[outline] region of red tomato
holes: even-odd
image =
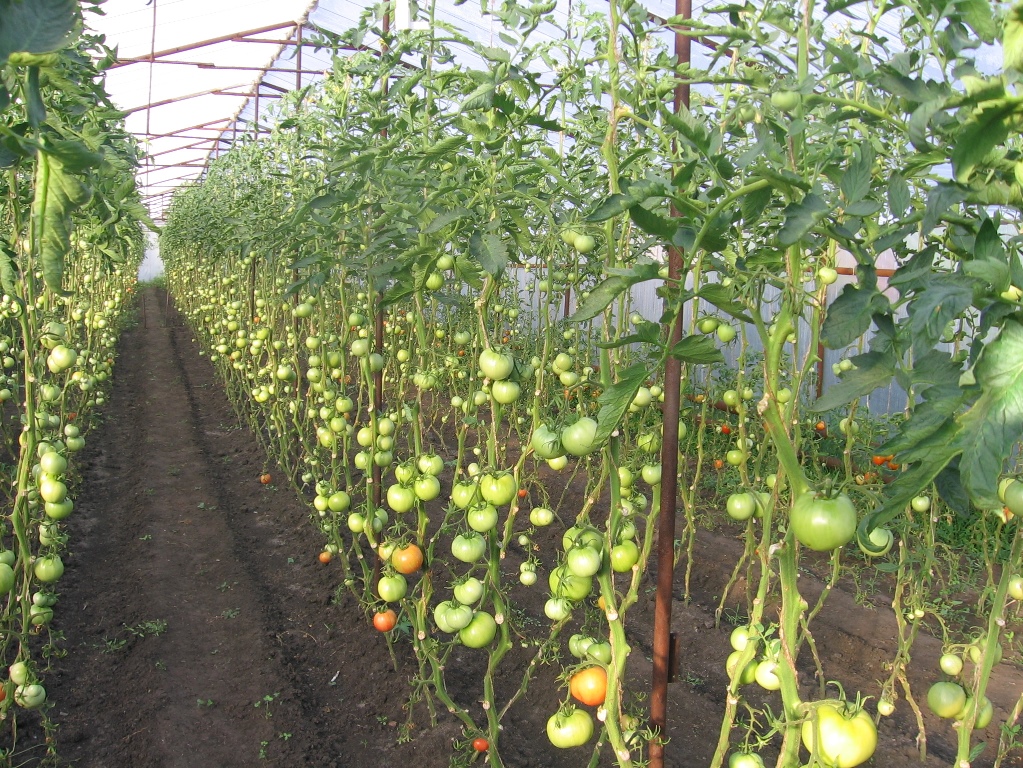
[[[473,740],[472,745],[476,752],[486,752],[489,748],[489,744],[488,740],[482,737],[478,737]]]
[[[373,624],[376,629],[381,632],[387,632],[394,628],[397,622],[397,617],[394,609],[389,609],[376,613],[373,618]]]

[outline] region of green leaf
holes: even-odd
[[[908,306],[909,319],[908,325],[912,340],[912,347],[915,353],[922,354],[933,347],[941,337],[948,323],[960,315],[973,301],[973,293],[971,281],[964,281],[961,275],[942,275],[932,274],[926,279],[924,287],[916,292],[913,300]]]
[[[69,42],[78,22],[80,13],[78,0],[0,0],[0,64],[4,63],[12,52],[22,52],[40,54],[58,51]]]
[[[40,151],[37,156],[36,189],[33,201],[32,214],[39,234],[40,256],[44,281],[51,290],[62,296],[69,295],[61,288],[65,257],[70,250],[70,235],[72,228],[71,215],[73,211],[87,202],[91,196],[91,191],[78,179],[64,170],[59,161]]]
[[[667,242],[672,243],[679,228],[679,219],[674,219],[662,216],[647,209],[641,205],[633,205],[629,210],[631,218],[640,229]]]
[[[889,386],[894,376],[896,360],[891,355],[873,351],[856,356],[851,359],[855,367],[842,375],[840,380],[836,385],[832,386],[813,404],[811,411],[822,412],[847,405],[879,388]]]
[[[889,211],[894,218],[899,219],[903,217],[908,210],[912,202],[909,188],[907,183],[901,175],[896,174],[890,178],[888,188],[888,201]]]
[[[918,446],[930,444],[934,435],[953,419],[963,403],[964,395],[961,389],[955,383],[941,387],[931,387],[924,392],[922,401],[916,404],[909,418],[900,425],[898,433],[878,448],[878,452],[884,454],[900,454],[916,450]]]
[[[506,266],[508,259],[507,248],[501,237],[495,234],[488,234],[482,235],[478,232],[474,232],[469,239],[469,252],[486,272],[495,277],[500,275]]]
[[[785,246],[793,245],[808,233],[816,224],[820,220],[833,209],[818,195],[811,193],[805,196],[800,202],[790,204],[784,211],[785,221],[778,235],[778,241],[780,245]]]
[[[996,494],[998,479],[1004,463],[1009,457],[1023,434],[1023,326],[1017,320],[1008,320],[999,335],[985,347],[975,368],[974,375],[981,392],[980,397],[960,419],[962,430],[957,446],[963,452],[960,469],[963,484],[974,503],[983,508],[1001,508]]]
[[[1010,122],[1020,109],[1021,100],[1014,98],[1004,98],[986,104],[959,132],[951,158],[957,181],[964,183],[969,179],[976,167],[982,163],[995,147],[1004,143],[1010,130]]]
[[[647,321],[643,321],[636,328],[636,333],[607,342],[600,342],[595,345],[599,348],[612,349],[637,343],[657,345],[661,345],[661,325]]]
[[[618,427],[629,406],[632,402],[639,388],[647,379],[651,373],[643,364],[637,363],[621,372],[619,380],[602,392],[597,402],[601,406],[597,415],[597,430],[594,440],[595,444],[600,445],[606,441]]]
[[[651,197],[664,197],[666,192],[662,184],[645,179],[641,179],[626,185],[623,181],[621,193],[614,193],[602,200],[583,220],[590,222],[602,222],[621,214],[638,204]]]
[[[642,262],[627,270],[623,270],[618,274],[611,274],[592,289],[587,297],[580,304],[572,315],[567,318],[567,322],[575,323],[584,322],[593,318],[602,313],[617,297],[637,283],[657,278],[659,265],[652,262]]]
[[[462,103],[459,110],[463,113],[471,111],[489,109],[493,106],[495,90],[495,84],[492,82],[486,82],[476,88]]]
[[[767,187],[757,189],[743,197],[740,204],[740,209],[743,221],[747,224],[755,223],[760,218],[767,206],[773,194],[772,188]]]
[[[840,349],[852,343],[868,330],[873,314],[881,314],[887,311],[890,305],[888,299],[876,289],[876,280],[861,286],[848,284],[830,306],[822,328],[821,339],[830,349]]]
[[[456,135],[439,140],[424,151],[424,155],[429,158],[441,157],[449,154],[464,145],[468,139],[464,136]]]
[[[442,212],[435,216],[423,230],[424,234],[432,234],[440,231],[450,224],[454,222],[470,216],[471,212],[464,208],[457,208]]]
[[[725,362],[723,354],[711,337],[694,335],[683,338],[669,350],[669,355],[684,362],[695,364],[709,364]]]
[[[40,86],[40,69],[34,66],[29,68],[27,77],[26,88],[26,93],[27,111],[30,124],[37,129],[46,119],[46,109],[42,97]]]
[[[965,22],[983,42],[990,43],[994,41],[997,34],[997,30],[990,0],[958,0],[957,7]]]
[[[856,149],[847,169],[840,182],[840,188],[847,204],[852,204],[862,199],[870,192],[873,166],[876,156],[869,144],[863,143]]]
[[[15,267],[16,261],[16,254],[5,245],[0,244],[0,285],[5,293],[9,296],[15,297],[19,295],[18,286],[19,278]]]
[[[947,210],[954,204],[962,203],[965,198],[965,194],[959,187],[948,184],[937,184],[928,195],[924,218],[921,227],[920,236],[925,236],[933,230]]]
[[[1023,72],[1023,3],[1016,3],[1006,14],[1003,29],[1002,43],[1003,59],[1003,69],[1006,73],[1013,69],[1018,72]]]
[[[719,284],[709,284],[700,289],[698,296],[727,314],[746,323],[753,323],[752,318],[747,314],[745,305],[735,299],[735,291],[731,288],[726,287]]]
[[[867,532],[878,526],[883,525],[903,513],[911,500],[935,480],[938,475],[956,455],[957,451],[946,443],[935,445],[925,458],[914,464],[901,474],[891,483],[886,486],[884,500],[881,507],[865,516],[859,526],[860,531]]]

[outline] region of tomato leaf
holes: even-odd
[[[1003,70],[1007,72],[1013,70],[1023,73],[1023,5],[1018,4],[1007,10],[1003,28],[1002,44],[1003,56]]]
[[[1010,120],[1020,109],[1020,99],[1004,98],[987,103],[959,133],[951,158],[957,182],[966,182],[976,168],[996,146],[1005,142],[1010,128]]]
[[[852,357],[854,368],[842,374],[839,383],[829,388],[813,405],[811,411],[822,412],[846,405],[870,393],[879,388],[888,386],[894,377],[896,361],[892,355],[875,351]]]
[[[965,396],[961,389],[954,383],[936,387],[931,387],[924,391],[922,401],[915,406],[909,418],[900,425],[898,433],[877,449],[880,454],[893,454],[897,456],[931,440],[936,433],[952,420],[960,408]]]
[[[39,54],[58,51],[67,44],[78,22],[80,10],[78,0],[0,0],[0,64],[4,63],[12,52],[23,52]]]
[[[840,349],[852,343],[869,329],[872,315],[888,312],[890,305],[889,300],[876,288],[876,273],[871,269],[861,267],[858,271],[861,285],[848,284],[830,306],[822,328],[821,339],[830,349]]]
[[[454,222],[470,216],[471,212],[464,208],[460,207],[452,210],[445,211],[436,215],[423,230],[424,234],[432,234],[440,231],[450,224]]]
[[[65,257],[70,250],[71,216],[73,211],[87,202],[91,196],[91,192],[85,184],[64,170],[60,161],[40,151],[37,157],[37,177],[36,195],[33,201],[33,216],[39,228],[40,258],[45,283],[57,294],[63,296],[70,295],[61,288]]]
[[[621,214],[638,204],[651,197],[663,197],[667,194],[663,184],[647,179],[639,179],[630,183],[622,182],[622,192],[612,194],[601,201],[583,220],[590,222],[602,222]]]
[[[974,375],[982,394],[960,420],[962,429],[957,446],[963,453],[960,471],[964,486],[975,504],[987,508],[1001,508],[996,492],[998,477],[1023,432],[1023,326],[1017,320],[1009,320],[996,338],[985,347],[975,368]]]
[[[865,516],[860,523],[859,529],[867,534],[875,528],[888,522],[903,513],[912,498],[933,481],[955,456],[957,452],[949,443],[936,444],[921,460],[902,473],[886,487],[884,501],[881,507]]]
[[[876,156],[873,150],[868,143],[863,143],[856,149],[847,169],[840,182],[840,187],[846,202],[848,211],[848,205],[860,201],[870,192],[873,166]]]
[[[890,178],[888,186],[887,195],[889,211],[895,219],[901,219],[912,204],[912,200],[909,188],[907,183],[901,175],[895,174]]]
[[[941,337],[947,325],[971,305],[973,301],[972,281],[964,281],[962,275],[929,273],[923,280],[908,308],[909,317],[908,326],[912,339],[912,348],[916,354],[923,354],[934,346]]]
[[[724,355],[710,336],[690,336],[683,338],[669,350],[669,355],[684,362],[695,364],[708,364],[724,362]]]
[[[778,241],[780,245],[787,246],[795,244],[802,238],[823,218],[831,212],[832,208],[823,198],[816,194],[810,192],[800,202],[790,204],[784,211],[785,221],[778,235]]]
[[[700,289],[698,296],[727,314],[744,322],[752,324],[754,320],[747,314],[745,305],[735,299],[733,290],[719,284],[709,284]]]
[[[0,242],[0,286],[7,295],[13,297],[17,297],[19,293],[17,289],[18,279],[17,271],[15,266],[17,261],[16,254],[5,245]]]
[[[635,284],[658,277],[659,265],[653,262],[641,262],[636,264],[630,270],[620,270],[618,274],[611,274],[598,284],[580,304],[574,313],[565,320],[574,323],[584,322],[593,318],[602,313],[616,298]]]
[[[594,441],[595,446],[603,444],[618,427],[623,416],[632,402],[639,388],[651,373],[644,364],[637,363],[621,372],[619,380],[606,389],[598,398],[600,408],[596,418],[598,426]]]
[[[469,252],[486,272],[495,277],[500,275],[506,266],[508,260],[507,247],[499,236],[495,234],[482,234],[474,231],[469,240]]]
[[[634,223],[644,231],[669,243],[674,243],[675,237],[678,231],[680,220],[662,216],[640,205],[633,205],[629,210],[630,216]]]

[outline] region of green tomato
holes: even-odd
[[[575,547],[569,550],[566,557],[566,564],[570,572],[576,577],[591,577],[599,571],[601,566],[601,554],[599,549],[584,545]]]
[[[738,752],[731,755],[728,764],[728,768],[764,768],[765,765],[762,758],[758,754]]]
[[[554,519],[554,515],[553,511],[545,507],[534,507],[530,512],[529,520],[531,524],[537,527],[545,527],[551,524]]]
[[[550,429],[543,422],[535,429],[530,441],[530,445],[537,457],[548,460],[564,456],[565,450],[562,445],[560,434]]]
[[[954,677],[958,675],[962,672],[964,665],[963,659],[959,655],[952,653],[944,653],[939,659],[939,666],[944,673]]]
[[[461,509],[466,509],[478,499],[478,485],[476,481],[469,481],[456,483],[452,486],[451,499],[455,506]]]
[[[405,513],[411,510],[415,504],[416,500],[416,495],[412,488],[395,483],[389,486],[386,493],[386,497],[388,505],[394,512],[401,514]]]
[[[1013,599],[1023,601],[1023,576],[1019,575],[1013,575],[1008,582],[1008,594]]]
[[[940,681],[933,684],[929,689],[927,695],[927,702],[930,709],[938,716],[944,718],[954,718],[966,707],[967,697],[965,690],[957,683],[949,681]]]
[[[0,595],[5,595],[11,592],[15,584],[15,574],[12,567],[6,563],[0,563]]]
[[[63,574],[64,570],[64,566],[61,559],[58,555],[48,555],[37,559],[34,565],[34,573],[37,579],[44,583],[52,583],[57,581]]]
[[[578,252],[584,254],[589,253],[596,247],[596,240],[591,236],[582,234],[576,236],[573,245]]]
[[[869,557],[881,557],[887,554],[892,548],[894,541],[894,536],[890,530],[879,526],[871,531],[865,543],[858,535],[857,540],[860,550]]]
[[[923,513],[929,510],[931,505],[931,497],[922,495],[914,497],[911,501],[911,506],[913,510],[919,513]]]
[[[647,464],[642,467],[641,472],[642,479],[649,485],[654,486],[661,484],[662,474],[662,468],[660,464]]]
[[[612,655],[612,649],[610,643],[606,642],[596,642],[596,641],[586,646],[584,657],[588,659],[592,659],[606,665],[610,663]]]
[[[485,349],[480,353],[479,360],[479,366],[485,377],[493,381],[503,380],[510,376],[514,368],[514,360],[512,356],[503,354],[491,349]]]
[[[752,493],[748,492],[732,493],[726,501],[726,512],[733,519],[739,521],[743,521],[747,520],[753,516],[757,509],[757,504],[756,499]]]
[[[1007,485],[1004,490],[1004,502],[1006,507],[1016,516],[1023,516],[1023,482],[1016,481]]]
[[[722,324],[717,327],[716,332],[719,339],[722,343],[731,343],[736,337],[737,333],[732,326],[726,324]]]
[[[510,504],[515,497],[518,489],[517,483],[513,474],[507,472],[485,473],[480,479],[479,485],[480,493],[483,499],[496,507]]]
[[[584,745],[592,738],[594,731],[594,726],[592,718],[588,712],[582,709],[569,706],[551,716],[547,722],[546,729],[547,735],[553,746],[560,748],[570,748]]]
[[[491,395],[494,400],[501,404],[510,404],[518,400],[521,393],[521,387],[517,382],[506,380],[494,381],[491,387]]]
[[[727,673],[730,677],[734,677],[742,685],[746,685],[755,681],[757,665],[756,660],[749,660],[741,671],[737,671],[738,663],[743,652],[735,650],[727,657],[725,667]]]
[[[790,513],[789,524],[797,540],[803,545],[816,551],[831,551],[850,542],[855,535],[857,526],[856,509],[849,497],[842,493],[832,498],[819,497],[811,491],[800,495],[795,502]]]
[[[610,554],[610,559],[612,570],[619,573],[623,573],[631,571],[633,567],[639,560],[640,552],[638,545],[632,540],[627,539],[611,548]]]
[[[820,284],[826,286],[834,284],[837,281],[838,273],[833,267],[823,266],[817,270],[817,278]]]
[[[771,691],[775,691],[781,689],[781,681],[777,673],[778,665],[776,661],[768,659],[763,659],[757,665],[754,676],[756,681],[763,689]]]
[[[387,602],[395,602],[403,598],[407,592],[407,582],[403,575],[399,574],[391,574],[380,578],[377,585],[377,592],[380,598]]]
[[[561,442],[566,452],[574,456],[581,457],[593,452],[598,447],[595,440],[598,424],[593,418],[584,417],[564,428],[561,433]]]
[[[894,713],[895,705],[890,699],[882,698],[878,701],[877,708],[878,714],[885,717],[889,716]]]
[[[481,581],[475,577],[470,577],[453,587],[453,593],[456,601],[465,605],[472,605],[478,602],[482,597],[484,589]]]
[[[413,484],[413,490],[416,497],[421,501],[426,502],[437,498],[440,494],[441,490],[441,486],[440,482],[436,476],[429,474],[423,474],[416,478]]]
[[[737,390],[729,389],[724,392],[722,396],[722,400],[729,408],[734,408],[740,404],[740,396]]]
[[[812,753],[816,749],[816,754],[824,761],[835,768],[853,768],[866,762],[874,754],[877,744],[877,731],[873,720],[865,710],[850,713],[843,701],[827,702],[815,708],[813,717],[802,725],[801,734],[804,746]]]
[[[732,449],[726,452],[725,459],[727,463],[733,466],[740,466],[746,460],[746,456],[745,452],[739,449]]]
[[[499,517],[497,509],[491,504],[482,502],[474,505],[467,510],[466,515],[466,519],[468,524],[471,529],[480,533],[486,533],[495,529],[497,525]]]
[[[497,631],[497,624],[493,616],[484,611],[476,611],[469,623],[459,631],[459,637],[464,646],[471,648],[482,648],[490,644],[495,638]]]
[[[774,91],[771,96],[771,103],[774,108],[786,114],[795,111],[801,103],[801,96],[799,92],[787,90],[781,90],[779,91]]]
[[[566,620],[571,614],[572,608],[572,602],[566,598],[562,597],[551,597],[546,602],[544,608],[544,614],[554,622]]]
[[[751,639],[751,628],[746,625],[739,625],[730,634],[729,641],[732,648],[737,651],[742,651],[746,649]]]
[[[550,590],[555,597],[564,597],[573,601],[579,601],[584,599],[592,592],[592,579],[588,577],[582,577],[572,574],[566,566],[562,565],[552,570],[548,579]]]
[[[483,556],[486,551],[487,546],[486,541],[479,533],[473,531],[456,535],[452,541],[451,547],[452,555],[461,562],[468,563],[473,563],[479,560]]]

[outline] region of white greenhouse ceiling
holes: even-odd
[[[317,31],[340,34],[356,26],[369,0],[107,0],[102,3],[103,15],[88,15],[87,24],[117,50],[118,60],[108,72],[107,86],[115,105],[127,113],[127,128],[141,140],[147,156],[139,175],[140,191],[155,221],[162,221],[174,189],[200,176],[210,159],[228,148],[236,137],[273,124],[273,105],[283,94],[321,79],[332,64],[331,52],[316,47]],[[501,46],[499,21],[481,11],[479,0],[436,0],[436,19],[460,30],[468,38],[482,45]],[[560,37],[573,7],[582,8],[581,0],[559,0],[550,16],[552,23],[542,23],[534,33],[536,37]],[[413,0],[391,0],[396,25],[422,28]],[[898,11],[886,14],[876,32],[898,48],[902,45],[898,31],[901,20]],[[653,17],[666,18],[675,13],[675,0],[643,0],[644,7]],[[456,52],[456,64],[472,68],[486,68],[487,62],[469,49]],[[829,21],[837,28],[860,25],[853,8],[848,17],[838,12]],[[701,45],[693,45],[693,62],[696,67],[708,66],[712,52]],[[982,69],[996,68],[997,51],[987,46],[979,54]],[[710,0],[693,0],[693,15],[699,17]],[[726,18],[705,16],[703,20],[727,25]],[[598,8],[604,3],[591,0]]]

